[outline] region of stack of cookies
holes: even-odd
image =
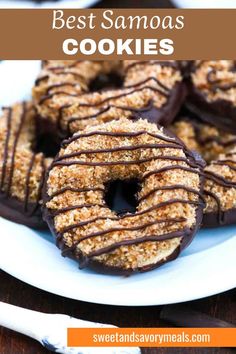
[[[0,215],[11,220],[35,228],[49,227],[63,256],[71,257],[79,262],[80,268],[91,267],[98,271],[125,274],[150,270],[176,258],[190,243],[200,227],[214,227],[234,223],[236,219],[236,113],[236,76],[234,60],[184,62],[150,60],[145,61],[43,61],[41,72],[32,91],[32,101],[19,103],[3,109],[3,115],[0,121]]]

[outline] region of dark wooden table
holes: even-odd
[[[0,301],[4,301],[16,305],[39,311],[51,313],[64,313],[79,318],[93,321],[109,323],[122,327],[166,327],[166,324],[159,320],[160,306],[148,307],[116,307],[92,304],[68,299],[48,293],[30,286],[16,279],[1,271],[0,274]],[[224,320],[236,323],[236,288],[235,290],[219,295],[188,303],[189,307]],[[0,327],[0,354],[47,354],[48,351],[32,340],[21,335]],[[203,354],[207,353],[222,354],[228,354],[236,352],[230,349],[171,349],[147,349],[143,350],[143,354]],[[24,260],[17,260],[20,262]]]
[[[45,292],[30,286],[10,276],[2,271],[0,271],[0,301],[4,301],[12,304],[39,311],[54,313],[64,313],[79,318],[93,321],[110,323],[122,327],[155,327],[166,326],[166,324],[159,320],[159,315],[161,308],[157,306],[153,307],[117,307],[97,305],[88,303],[71,300]],[[236,289],[223,294],[188,303],[188,307],[236,324]],[[32,340],[21,335],[0,327],[0,354],[47,354],[48,351]],[[158,7],[172,7],[170,0],[104,0],[97,4],[97,7]],[[143,350],[143,354],[203,354],[207,353],[222,354],[229,354],[235,352],[233,349],[196,349],[147,349]],[[18,259],[17,262],[25,261]]]

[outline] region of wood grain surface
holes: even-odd
[[[135,307],[109,306],[92,304],[68,299],[48,293],[30,286],[20,281],[1,271],[0,272],[0,301],[7,302],[19,306],[39,311],[50,313],[64,313],[77,318],[99,322],[110,323],[122,327],[167,327],[167,324],[159,320],[159,314],[162,306],[144,307]],[[232,323],[236,323],[236,288],[235,290],[219,295],[188,303],[189,308],[196,310]],[[36,342],[21,335],[0,327],[0,354],[48,354],[47,350],[43,348]],[[143,350],[143,354],[170,354],[174,353],[179,354],[203,354],[208,353],[213,354],[233,354],[236,350],[226,349],[196,349],[169,349],[147,349]],[[24,260],[18,260],[19,262]]]
[[[116,307],[99,305],[76,301],[51,294],[30,286],[14,278],[0,270],[0,301],[4,301],[19,306],[39,311],[51,313],[63,313],[86,320],[109,323],[122,327],[165,327],[168,325],[159,320],[160,306],[148,307]],[[232,291],[197,301],[188,303],[189,308],[200,311],[207,314],[229,322],[236,323],[236,289]],[[0,327],[0,354],[47,354],[49,352],[36,342],[21,335]],[[170,0],[104,0],[98,3],[96,7],[100,7],[107,8],[112,7],[116,8],[149,7],[172,7]],[[207,349],[199,348],[192,349],[188,348],[174,349],[144,349],[143,354],[209,354],[231,354],[235,353],[235,349],[218,348]],[[21,262],[25,260],[14,260],[17,262]]]

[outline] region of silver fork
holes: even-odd
[[[141,354],[140,348],[136,347],[131,348],[119,347],[79,347],[67,347],[67,327],[86,328],[110,328],[115,326],[80,320],[66,315],[58,314],[47,314],[22,308],[1,302],[0,303],[0,325],[30,337],[38,341],[46,348],[57,353],[68,354]]]

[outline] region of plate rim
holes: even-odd
[[[172,296],[172,301],[170,298],[166,301],[155,300],[153,296],[145,298],[140,297],[131,302],[132,296],[130,296],[125,300],[124,295],[116,297],[110,296],[113,292],[111,290],[105,297],[102,291],[98,289],[95,296],[92,291],[90,295],[91,286],[90,283],[87,287],[79,289],[79,296],[68,289],[58,280],[55,283],[48,281],[49,278],[53,279],[55,274],[54,269],[47,274],[48,277],[45,283],[42,280],[44,272],[39,278],[32,277],[32,271],[25,275],[21,271],[21,267],[13,265],[10,261],[6,264],[1,264],[1,258],[0,260],[0,268],[4,271],[27,284],[56,295],[79,301],[94,303],[103,305],[124,306],[156,306],[196,300],[202,298],[215,295],[227,291],[236,287],[236,279],[230,278],[230,280],[225,278],[222,286],[220,279],[218,283],[214,282],[205,289],[201,287],[201,291],[194,295],[192,290],[188,291],[184,297],[182,291],[181,296]],[[171,271],[177,271],[177,267],[181,266],[179,262],[188,264],[190,259],[196,263],[200,259],[210,255],[218,250],[218,255],[222,249],[232,251],[236,246],[236,232],[234,235],[225,241],[210,248],[193,254],[187,255],[174,261],[176,265]],[[228,259],[227,267],[231,270],[230,268],[231,262],[236,270],[236,262],[231,257],[227,257]],[[22,230],[28,229],[25,226],[18,225],[4,219],[0,218],[0,225],[2,220],[15,226],[12,227],[22,227]],[[73,280],[77,273],[69,270],[70,278]],[[122,291],[122,285],[115,286],[115,291]],[[93,278],[98,274],[92,273]],[[137,275],[133,275],[133,277],[139,277],[138,273]],[[33,237],[30,234],[25,237]],[[65,274],[68,272],[65,267]],[[168,267],[173,262],[169,262]],[[82,274],[82,278],[87,275]],[[157,270],[151,272],[158,272],[158,268]],[[141,282],[146,281],[141,279]],[[34,230],[29,229],[34,232]],[[53,247],[56,247],[52,244]]]
[[[135,307],[146,307],[161,306],[175,304],[188,302],[193,301],[195,301],[220,294],[234,289],[236,288],[236,283],[234,286],[230,286],[221,290],[214,291],[206,294],[205,296],[198,297],[187,297],[183,300],[180,299],[166,302],[150,303],[139,303],[141,304],[136,303],[134,304],[130,303],[126,303],[120,302],[121,303],[109,302],[100,300],[96,300],[96,301],[83,298],[79,299],[78,298],[71,295],[69,296],[65,294],[42,287],[40,287],[15,275],[10,272],[7,271],[2,268],[0,268],[0,270],[2,270],[11,276],[22,282],[35,288],[42,291],[47,292],[53,295],[64,297],[71,300],[94,304],[99,305],[112,306]]]

